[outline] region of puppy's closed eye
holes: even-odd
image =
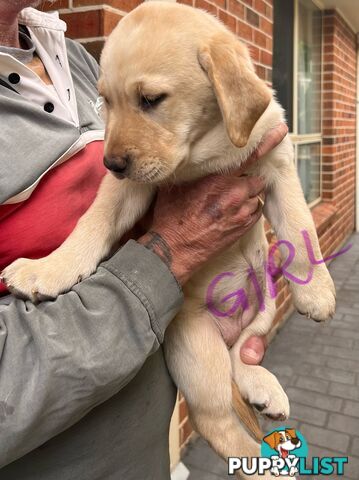
[[[142,110],[147,111],[154,108],[164,101],[167,97],[167,96],[166,92],[158,95],[149,95],[141,94],[140,97],[139,101],[139,105]]]

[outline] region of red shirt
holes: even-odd
[[[30,197],[22,203],[4,205],[0,206],[0,271],[15,260],[22,257],[34,259],[46,256],[62,244],[72,231],[79,219],[91,205],[95,197],[101,181],[106,171],[103,162],[103,141],[96,141],[89,144],[69,160],[50,171],[40,182]],[[0,295],[6,291],[6,287],[0,283]]]

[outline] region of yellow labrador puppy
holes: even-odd
[[[94,203],[62,246],[46,258],[38,260],[19,259],[5,270],[4,275],[10,286],[35,301],[35,293],[55,297],[95,271],[99,263],[110,251],[115,241],[133,226],[149,207],[156,189],[162,183],[189,181],[214,172],[227,172],[239,166],[258,145],[265,133],[283,121],[283,112],[269,88],[256,75],[246,47],[216,19],[203,11],[179,4],[155,2],[142,4],[123,19],[108,39],[101,60],[102,73],[98,88],[106,103],[107,125],[105,151],[108,167],[127,178],[120,180],[110,173],[105,177]],[[251,231],[195,275],[185,288],[185,305],[168,330],[165,343],[167,362],[173,378],[187,400],[193,425],[223,458],[230,456],[260,456],[259,445],[247,432],[242,423],[255,431],[242,404],[236,414],[233,391],[237,389],[250,404],[261,405],[262,413],[283,420],[289,415],[288,399],[275,377],[263,367],[242,364],[239,353],[240,347],[249,336],[266,334],[270,329],[275,311],[274,301],[265,285],[263,270],[268,251],[263,221],[259,221]],[[322,258],[315,228],[303,195],[294,164],[292,145],[288,137],[262,160],[252,172],[265,177],[267,188],[265,212],[278,238],[291,242],[297,252],[287,272],[303,279],[314,268],[311,282],[305,285],[290,284],[297,309],[317,321],[323,321],[332,316],[335,308],[335,289],[325,264],[311,265],[301,231],[306,230],[317,259]],[[208,286],[215,276],[225,271],[233,272],[233,276],[222,280],[214,298],[218,300],[236,288],[250,289],[250,280],[246,274],[249,264],[262,280],[265,306],[229,350],[215,324],[216,319],[204,305]],[[283,241],[284,256],[289,254]],[[251,479],[268,477],[250,475]]]

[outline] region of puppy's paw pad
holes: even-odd
[[[326,268],[318,273],[316,279],[307,285],[292,285],[292,290],[294,303],[299,313],[317,322],[323,322],[332,318],[335,313],[336,299],[335,286]]]
[[[4,270],[1,274],[3,281],[11,292],[16,296],[23,299],[29,299],[35,303],[56,298],[61,293],[71,288],[76,282],[79,276],[77,272],[73,272],[70,268],[67,269],[58,262],[53,261],[48,258],[35,260],[23,259],[18,259]]]
[[[317,322],[324,322],[334,317],[335,311],[336,301],[335,296],[330,290],[323,288],[320,293],[313,298],[313,294],[304,292],[295,297],[295,305],[299,313]]]
[[[273,419],[283,421],[289,417],[289,403],[288,398],[283,389],[274,375],[264,368],[260,366],[246,366],[241,373],[240,378],[236,378],[238,386],[242,394],[261,414]]]

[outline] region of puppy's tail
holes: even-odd
[[[261,429],[257,418],[253,408],[242,396],[234,380],[232,380],[232,405],[234,410],[248,431],[254,438],[256,440],[260,442],[262,441],[264,435]]]

